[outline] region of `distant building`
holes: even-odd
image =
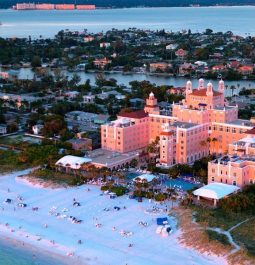
[[[42,130],[44,127],[44,125],[40,124],[39,124],[32,126],[32,128],[33,134],[38,135],[40,135],[42,131]]]
[[[69,142],[72,146],[72,149],[77,150],[83,150],[85,151],[92,150],[92,140],[87,138],[81,138],[79,139],[72,139],[67,141],[68,144]]]
[[[70,99],[74,99],[75,98],[79,96],[77,95],[81,94],[77,91],[67,91],[67,93],[66,91],[64,95]]]
[[[150,71],[153,72],[155,72],[159,70],[163,72],[165,72],[167,69],[172,68],[172,65],[168,63],[163,62],[159,62],[157,63],[150,63],[149,68],[150,66]]]
[[[75,5],[73,4],[56,4],[55,7],[56,10],[74,10],[75,9]]]
[[[182,49],[178,49],[175,53],[176,56],[180,59],[184,59],[186,57],[187,53],[187,51]]]
[[[175,50],[178,46],[178,44],[170,44],[166,46],[166,50]]]
[[[79,10],[95,10],[96,8],[96,6],[94,5],[76,5],[76,9]]]
[[[55,9],[55,5],[53,4],[47,4],[43,3],[41,4],[36,4],[35,7],[37,10],[54,10]]]
[[[83,97],[83,101],[85,104],[89,104],[94,103],[95,97],[95,95],[84,95]]]
[[[100,48],[109,48],[111,45],[111,43],[107,42],[103,42],[101,43],[100,44]]]
[[[84,39],[85,44],[86,43],[90,42],[94,40],[94,37],[89,35],[90,36],[85,36]]]
[[[104,69],[107,65],[112,63],[112,61],[106,58],[101,58],[103,59],[95,59],[93,62],[94,66],[101,69]]]
[[[249,75],[253,73],[254,68],[253,66],[243,65],[245,66],[241,66],[238,68],[238,72],[242,74],[243,75]]]
[[[219,72],[226,71],[227,67],[224,65],[215,65],[212,67],[212,71],[215,72]]]
[[[3,135],[7,133],[7,125],[3,124],[0,124],[0,135]]]
[[[7,72],[0,72],[0,78],[5,79],[9,79],[9,73]]]

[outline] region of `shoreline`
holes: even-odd
[[[255,5],[255,4],[243,4],[227,5],[222,4],[224,5],[206,5],[192,6],[188,5],[182,6],[136,6],[124,7],[126,6],[121,7],[109,6],[101,7],[99,6],[95,8],[97,9],[87,10],[80,10],[76,9],[68,10],[48,9],[50,10],[40,9],[36,9],[18,10],[11,8],[13,7],[1,8],[0,6],[0,10],[4,10],[23,11],[81,11],[86,12],[86,11],[105,10],[110,10],[115,9],[113,10],[120,9],[147,9],[158,8],[156,9],[165,8],[223,8],[246,7],[254,7]]]
[[[59,259],[59,263],[77,265],[94,265],[98,264],[103,265],[115,264],[126,265],[166,265],[166,261],[171,258],[174,264],[183,264],[183,256],[187,257],[186,265],[197,264],[209,265],[226,264],[225,259],[206,253],[202,254],[191,247],[182,245],[178,239],[182,232],[176,225],[177,219],[169,216],[169,223],[173,230],[172,234],[167,237],[156,234],[157,225],[155,218],[169,214],[164,211],[166,206],[171,213],[171,202],[162,205],[146,200],[141,204],[124,196],[112,200],[107,196],[101,196],[100,188],[90,185],[65,189],[65,188],[56,189],[35,187],[21,179],[17,180],[17,176],[24,175],[24,171],[6,175],[0,178],[0,202],[10,197],[14,202],[10,204],[2,204],[0,219],[0,232],[1,238],[7,238],[7,244],[12,242],[23,248],[23,241],[26,249],[34,251],[37,257],[47,255],[51,258]],[[24,208],[16,208],[17,196],[22,196],[28,207]],[[80,224],[74,224],[67,218],[72,215],[84,221]],[[80,207],[73,207],[73,198],[81,203]],[[148,222],[148,227],[142,227],[139,222]],[[38,211],[32,211],[32,207],[38,207]],[[121,207],[119,211],[114,210],[115,206]],[[156,212],[150,212],[156,206]],[[82,245],[77,241],[82,239]],[[130,235],[122,235],[123,232]],[[130,249],[129,244],[134,245]],[[149,248],[154,251],[148,252]],[[68,255],[73,252],[73,256]]]
[[[3,235],[1,230],[0,233],[1,237],[0,242],[0,246],[1,246],[8,249],[8,250],[18,252],[18,256],[25,256],[29,258],[34,260],[34,262],[46,262],[46,260],[48,265],[54,264],[65,265],[71,264],[70,263],[66,261],[66,257],[58,253],[56,253],[52,251],[46,250],[40,247],[37,247],[33,244],[26,242],[26,243],[19,238],[14,237],[10,237],[10,236],[5,234]]]
[[[46,239],[40,240],[35,241],[36,236],[30,234],[23,231],[16,231],[9,226],[4,225],[0,223],[0,236],[1,234],[0,244],[11,247],[15,250],[19,250],[28,254],[29,256],[36,257],[39,259],[47,259],[58,262],[57,264],[62,265],[70,265],[68,264],[77,265],[87,265],[81,261],[78,256],[68,257],[63,254],[64,250],[71,251],[64,246],[57,244],[50,246],[50,242]]]

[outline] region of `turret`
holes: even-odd
[[[221,79],[219,82],[218,91],[223,94],[224,94],[225,90],[225,85],[223,80]]]
[[[207,89],[206,94],[208,96],[213,96],[213,86],[211,82],[210,81],[207,85]]]
[[[166,166],[170,166],[174,164],[174,135],[169,123],[166,123],[162,125],[162,130],[160,134],[160,163]]]
[[[156,97],[155,97],[153,92],[152,91],[149,95],[148,99],[146,99],[146,104],[145,109],[144,107],[145,112],[153,114],[159,114],[159,109]]]
[[[191,81],[187,81],[186,86],[186,95],[192,93],[192,82]]]
[[[204,81],[201,77],[201,79],[199,79],[198,84],[198,90],[205,88],[204,87]]]
[[[152,100],[155,98],[154,95],[154,93],[152,91],[149,95],[149,99]]]

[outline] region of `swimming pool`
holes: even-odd
[[[190,190],[196,187],[198,187],[198,185],[196,184],[190,183],[180,179],[170,179],[165,182],[166,186],[172,187],[177,186],[184,190]]]
[[[137,177],[142,175],[142,173],[134,172],[130,172],[126,174],[126,178],[127,180],[131,180]]]

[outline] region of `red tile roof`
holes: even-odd
[[[129,118],[140,119],[144,118],[148,116],[148,112],[147,114],[144,110],[140,110],[136,111],[130,112],[125,112],[121,111],[118,115],[118,116],[123,117]]]
[[[255,134],[255,127],[254,127],[251,129],[246,131],[245,133],[248,134]]]
[[[207,89],[205,88],[206,89],[194,90],[193,91],[190,95],[197,96],[206,96]],[[218,96],[223,94],[217,91],[213,90],[213,96]]]
[[[161,132],[160,135],[166,136],[170,136],[173,135],[173,132]]]

